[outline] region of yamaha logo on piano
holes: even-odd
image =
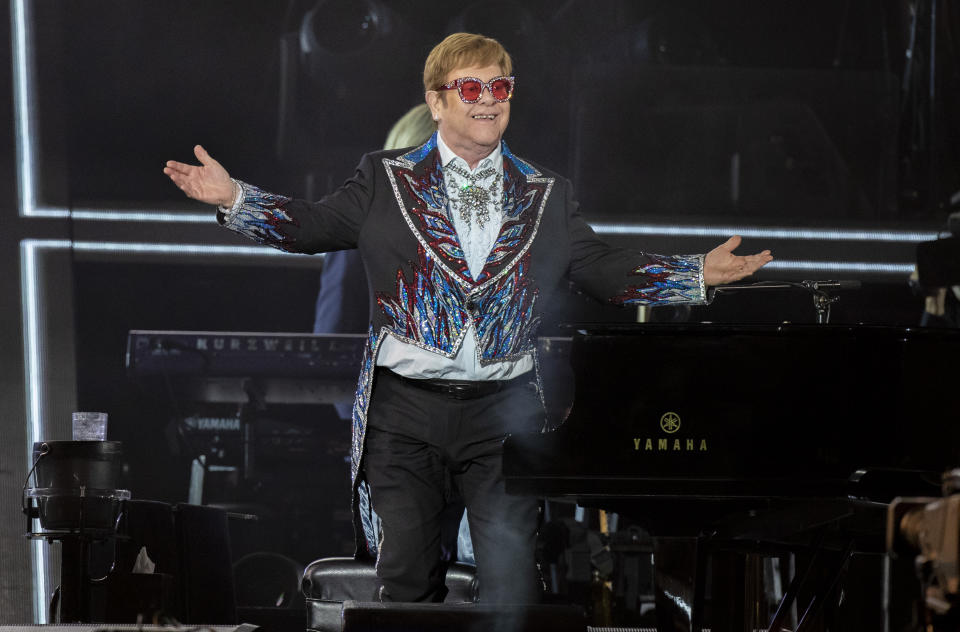
[[[657,452],[708,452],[707,442],[705,438],[696,439],[692,438],[670,437],[647,438],[641,437],[633,437],[634,451]],[[679,431],[681,426],[681,417],[675,412],[669,411],[660,416],[659,425],[664,434],[673,435]]]
[[[667,412],[662,415],[660,419],[660,426],[663,431],[669,434],[673,434],[679,430],[681,422],[679,415],[674,412]]]

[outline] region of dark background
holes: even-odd
[[[391,123],[422,98],[422,61],[432,45],[454,29],[472,30],[500,38],[514,57],[517,87],[508,139],[516,152],[572,177],[588,212],[632,218],[681,214],[795,222],[813,219],[937,219],[937,205],[901,181],[917,176],[902,169],[919,139],[911,137],[916,113],[903,82],[911,24],[904,1],[882,0],[602,2],[418,2],[408,1],[172,2],[156,3],[96,0],[92,2],[39,2],[35,12],[43,44],[38,65],[42,121],[63,120],[69,203],[183,204],[178,192],[157,175],[157,157],[192,160],[191,147],[201,141],[237,175],[293,195],[322,190],[349,175],[361,153],[380,146]],[[939,14],[943,113],[955,102],[957,82],[950,25],[956,13],[947,2]],[[957,190],[955,120],[920,122],[942,136],[939,181],[943,192]],[[731,155],[740,155],[739,197],[731,197]]]

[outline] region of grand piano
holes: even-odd
[[[644,526],[653,537],[658,630],[711,630],[782,629],[791,606],[799,606],[799,629],[815,629],[855,553],[883,553],[887,502],[900,495],[939,496],[940,472],[960,463],[960,431],[955,400],[960,346],[959,331],[877,326],[648,324],[580,326],[572,339],[571,362],[575,377],[575,400],[566,421],[552,432],[508,437],[505,444],[504,468],[508,493],[540,495],[616,512]],[[797,552],[804,560],[771,620],[757,621],[744,605],[742,564],[738,576],[735,562],[747,551]],[[712,567],[712,621],[703,619],[707,559]]]

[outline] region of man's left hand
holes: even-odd
[[[711,251],[705,256],[703,273],[705,285],[710,286],[721,285],[737,281],[754,273],[773,259],[769,249],[756,254],[744,256],[733,255],[733,251],[741,244],[741,237],[736,235]]]

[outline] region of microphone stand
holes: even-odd
[[[723,292],[747,290],[768,290],[801,288],[811,293],[817,316],[817,324],[829,324],[831,305],[839,299],[839,297],[831,296],[827,290],[856,290],[861,288],[861,281],[842,280],[844,281],[833,280],[821,281],[806,280],[799,282],[761,282],[749,284],[738,284],[719,286],[714,289],[718,293]]]

